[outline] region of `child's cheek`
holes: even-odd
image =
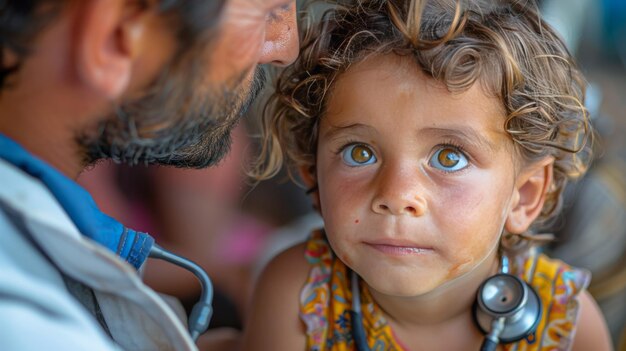
[[[439,201],[431,203],[432,214],[437,228],[439,228],[442,242],[449,254],[454,256],[451,262],[450,276],[456,276],[465,272],[471,268],[485,257],[497,243],[501,230],[503,220],[502,215],[504,192],[497,190],[501,188],[496,179],[482,178],[478,177],[468,177],[467,182],[460,182],[441,189],[438,196]]]
[[[338,256],[341,261],[349,267],[351,267],[353,266],[353,262],[349,255],[348,255],[343,252],[341,252]]]
[[[441,188],[437,191],[437,198],[430,202],[431,213],[440,227],[451,229],[455,232],[472,225],[484,216],[489,216],[489,214],[479,211],[484,205],[485,196],[484,192],[480,190],[480,186],[473,183],[460,182],[456,184],[448,184],[448,186]]]

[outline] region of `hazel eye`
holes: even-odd
[[[377,160],[372,150],[368,146],[361,144],[353,144],[345,147],[342,152],[342,156],[343,160],[347,165],[352,166],[359,166],[371,164],[375,163]]]
[[[457,149],[452,147],[442,147],[434,153],[431,157],[429,162],[431,166],[443,171],[448,172],[453,172],[458,171],[466,167],[469,163],[467,157],[461,152]]]

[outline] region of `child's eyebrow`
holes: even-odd
[[[322,138],[326,139],[331,140],[335,138],[340,134],[344,132],[359,131],[367,133],[375,133],[376,130],[371,126],[360,123],[354,123],[348,125],[342,126],[330,125],[328,130],[322,134]]]
[[[468,143],[482,149],[486,149],[493,152],[497,150],[496,146],[488,139],[484,137],[481,133],[470,127],[444,128],[428,127],[420,130],[420,133],[438,136],[439,137],[450,137],[459,139],[466,143]]]

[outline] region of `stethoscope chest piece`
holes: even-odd
[[[474,318],[480,329],[487,335],[491,330],[494,320],[503,319],[503,327],[499,335],[500,342],[507,343],[518,341],[534,332],[541,318],[541,303],[534,289],[525,282],[512,274],[501,273],[487,279],[478,290],[476,302],[474,306]]]

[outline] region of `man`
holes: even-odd
[[[0,90],[0,317],[0,350],[112,350],[116,349],[149,350],[187,350],[196,348],[184,325],[162,299],[140,281],[137,271],[155,250],[152,237],[130,230],[99,211],[88,194],[72,180],[87,166],[104,157],[131,164],[159,164],[199,168],[216,164],[229,150],[231,131],[262,85],[263,76],[257,64],[287,65],[294,60],[298,50],[294,0],[7,0],[0,2]]]

